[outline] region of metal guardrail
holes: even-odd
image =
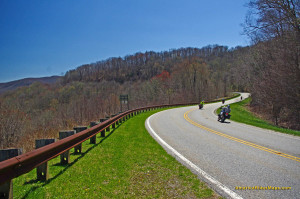
[[[95,126],[53,143],[18,156],[9,159],[4,161],[0,162],[0,185],[13,179],[32,170],[42,164],[56,157],[80,144],[96,135],[102,131],[108,128],[117,122],[119,122],[128,116],[132,116],[137,113],[143,111],[147,111],[152,109],[173,107],[194,105],[199,103],[183,103],[185,104],[180,104],[162,105],[145,107],[127,111],[119,114]],[[219,100],[212,100],[205,103],[209,103],[216,102]]]
[[[142,111],[159,108],[171,107],[189,105],[193,105],[197,103],[190,103],[188,104],[179,104],[167,105],[153,106],[145,107],[127,111],[119,114],[95,126],[73,135],[53,143],[45,146],[26,153],[9,159],[4,161],[0,162],[0,185],[32,170],[38,166],[54,158],[71,149],[94,136],[124,118],[124,117],[131,116],[135,113]]]

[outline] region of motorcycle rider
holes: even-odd
[[[227,107],[225,106],[223,107],[221,112],[224,114],[227,113],[229,114],[231,112],[230,105],[227,105]]]
[[[231,112],[230,105],[227,105],[226,112],[229,114]]]
[[[204,107],[204,100],[202,100],[199,105],[199,109],[200,109]]]
[[[228,105],[223,107],[222,106],[220,114],[218,115],[219,117],[218,116],[218,121],[220,121],[221,117],[222,114],[225,118],[225,114],[228,113],[229,114],[231,112],[230,105]]]

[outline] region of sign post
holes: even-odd
[[[127,104],[128,111],[129,109],[129,104],[128,99],[128,95],[120,95],[120,98],[121,110],[122,113],[122,104]]]

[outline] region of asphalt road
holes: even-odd
[[[221,123],[217,121],[217,117],[214,113],[215,109],[221,106],[221,103],[206,104],[203,110],[200,110],[195,106],[172,109],[160,112],[150,117],[146,122],[146,127],[151,135],[173,156],[189,168],[221,195],[227,198],[300,198],[300,137],[292,136],[239,123],[227,120],[227,123]],[[224,103],[227,104],[241,100],[237,98]],[[283,187],[291,187],[287,190],[272,190]],[[272,187],[271,190],[264,190],[264,187]],[[243,98],[247,97],[248,93],[243,93]],[[242,186],[245,190],[235,189]]]

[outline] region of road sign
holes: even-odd
[[[122,104],[127,104],[128,110],[129,110],[128,96],[129,95],[120,95],[120,99],[119,97],[121,106],[121,113],[122,111]]]

